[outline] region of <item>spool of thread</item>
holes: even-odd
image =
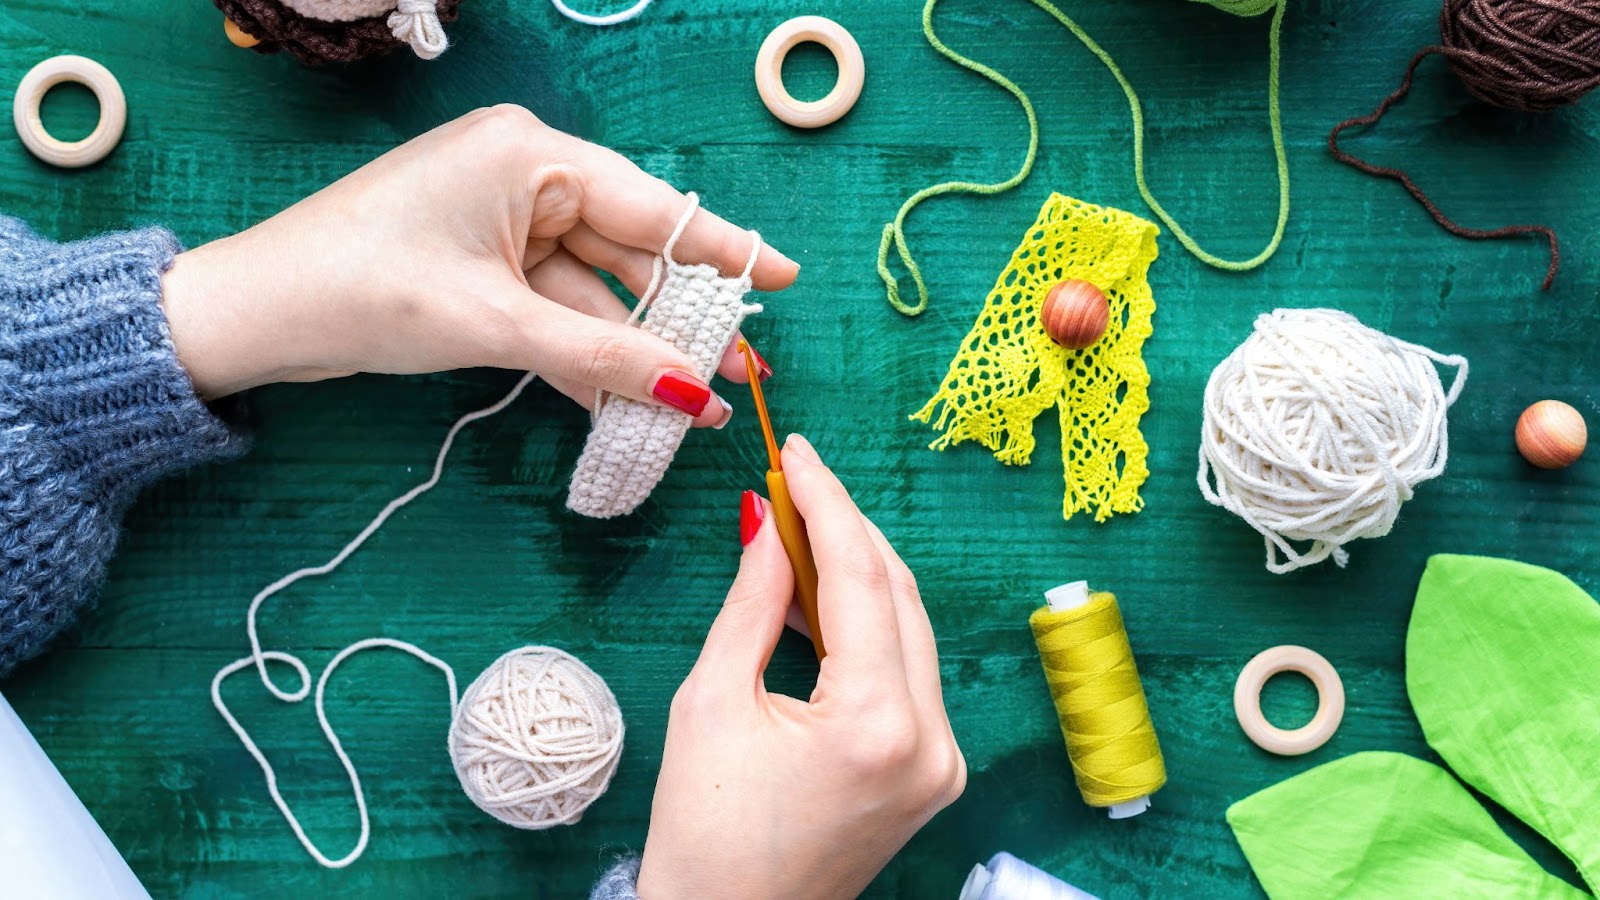
[[[575,657],[559,649],[535,646],[511,651],[494,662],[466,689],[454,714],[448,742],[451,759],[463,789],[476,805],[497,819],[518,828],[537,830],[578,822],[585,810],[606,790],[618,765],[625,729],[617,700],[601,677]]]
[[[1094,896],[1069,885],[1007,852],[1002,851],[994,855],[987,864],[974,866],[963,886],[957,900],[1098,900]]]
[[[1090,594],[1087,582],[1079,581],[1058,586],[1044,593],[1047,605],[1036,610],[1029,619],[1080,793],[1087,805],[1107,809],[1111,819],[1135,816],[1150,807],[1149,797],[1167,782],[1163,759],[1120,611],[1113,594],[1102,592]]]
[[[1526,234],[1540,235],[1548,242],[1550,259],[1542,287],[1548,290],[1559,268],[1559,243],[1553,229],[1543,225],[1513,225],[1486,230],[1463,227],[1444,214],[1402,169],[1374,165],[1340,149],[1337,138],[1344,129],[1374,124],[1409,92],[1417,66],[1430,55],[1443,55],[1469,92],[1480,100],[1502,108],[1533,112],[1546,111],[1573,104],[1600,83],[1600,9],[1585,0],[1445,0],[1439,19],[1441,42],[1418,51],[1409,62],[1400,86],[1369,114],[1341,121],[1329,134],[1329,149],[1338,160],[1367,173],[1399,181],[1442,227],[1463,238],[1487,239]]]
[[[1343,545],[1355,539],[1386,536],[1418,484],[1443,474],[1448,455],[1447,411],[1465,386],[1467,359],[1444,355],[1373,330],[1343,311],[1282,309],[1257,317],[1252,335],[1212,371],[1205,392],[1197,483],[1205,499],[1238,515],[1264,537],[1269,571],[1281,574],[1331,557],[1342,567],[1349,559]],[[1456,368],[1456,375],[1447,391],[1435,364]],[[1311,541],[1310,549],[1301,551],[1289,542]]]

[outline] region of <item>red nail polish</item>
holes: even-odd
[[[764,382],[773,375],[773,369],[756,349],[751,345],[750,349],[758,368],[758,375],[760,380]]]
[[[759,531],[765,516],[765,508],[755,491],[745,490],[742,495],[740,507],[740,535],[741,545],[748,545],[754,538]]]
[[[712,395],[709,386],[687,373],[669,371],[659,378],[652,390],[653,397],[673,408],[692,416],[697,416],[702,413],[708,404]]]

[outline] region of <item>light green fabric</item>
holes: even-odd
[[[1600,605],[1565,576],[1550,570],[1506,560],[1448,555],[1432,557],[1419,587],[1407,639],[1407,688],[1427,740],[1457,775],[1536,829],[1572,859],[1592,889],[1600,886]]]
[[[1558,572],[1511,561],[1443,554],[1430,560],[1418,590],[1407,638],[1408,693],[1428,742],[1460,777],[1529,824],[1570,857],[1592,889],[1600,883],[1600,604]],[[1273,900],[1300,898],[1582,898],[1588,896],[1549,874],[1509,839],[1455,777],[1438,767],[1402,754],[1368,752],[1329,763],[1253,795],[1229,808],[1228,820],[1259,880]]]
[[[1226,817],[1262,885],[1273,900],[1339,900],[1359,898],[1481,900],[1584,900],[1588,896],[1549,874],[1511,840],[1458,781],[1439,767],[1401,753],[1363,752],[1320,766],[1255,794],[1231,806]]]

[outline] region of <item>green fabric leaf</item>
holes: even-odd
[[[1423,760],[1393,752],[1363,752],[1325,764],[1243,799],[1228,809],[1227,820],[1264,889],[1273,900],[1339,900],[1343,898],[1449,898],[1453,900],[1583,900],[1588,896],[1548,873],[1505,834],[1478,801],[1451,774]]]
[[[1536,829],[1571,858],[1592,888],[1600,885],[1600,657],[1600,605],[1561,573],[1512,561],[1444,554],[1431,558],[1419,587],[1407,639],[1407,687],[1427,740],[1459,776]]]

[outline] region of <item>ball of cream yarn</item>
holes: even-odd
[[[625,733],[618,701],[601,677],[570,654],[555,648],[531,645],[507,653],[490,665],[465,691],[454,715],[448,739],[450,757],[463,789],[478,807],[501,821],[519,828],[536,830],[577,822],[591,803],[605,792],[617,767]]]
[[[1465,357],[1443,355],[1366,327],[1348,313],[1330,309],[1280,310],[1256,318],[1253,334],[1212,372],[1205,391],[1198,482],[1205,499],[1240,516],[1265,537],[1268,570],[1279,574],[1331,558],[1342,567],[1349,557],[1342,546],[1353,539],[1387,535],[1417,485],[1443,473],[1448,453],[1446,412],[1461,393],[1468,369]],[[1457,369],[1448,391],[1443,387],[1436,363]],[[1311,542],[1309,549],[1299,551],[1290,541]]]

